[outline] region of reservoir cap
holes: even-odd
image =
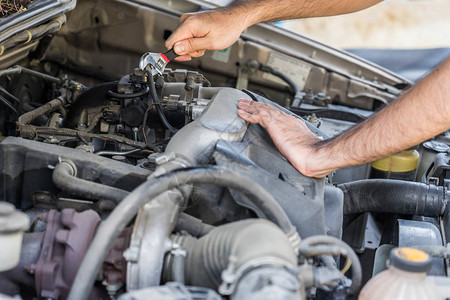
[[[421,273],[426,272],[431,268],[432,262],[431,257],[425,252],[417,249],[411,248],[402,247],[400,248],[396,248],[391,251],[390,258],[390,264],[395,267],[399,269],[404,271],[415,272]]]

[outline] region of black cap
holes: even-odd
[[[421,273],[426,272],[431,268],[432,264],[432,260],[430,256],[426,252],[413,248],[402,247],[393,249],[390,254],[390,265],[391,265],[401,270],[405,271]]]

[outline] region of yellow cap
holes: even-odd
[[[431,268],[432,264],[432,259],[428,254],[423,251],[417,249],[409,248],[405,248],[397,248],[392,250],[390,256],[390,265],[404,271],[410,272],[421,273],[427,272]]]
[[[395,255],[405,260],[407,260],[413,262],[425,262],[429,260],[429,255],[425,252],[417,249],[411,248],[407,248],[403,247],[401,248],[397,248],[395,251]]]
[[[378,160],[372,163],[372,168],[382,171],[389,172],[408,172],[416,169],[418,165],[420,154],[415,150],[406,150],[401,152],[400,152],[391,156]]]

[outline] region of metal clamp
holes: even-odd
[[[218,292],[223,295],[231,295],[235,290],[237,284],[240,279],[246,274],[250,271],[263,266],[272,267],[291,269],[291,266],[285,261],[281,259],[274,257],[262,257],[251,260],[247,262],[238,268],[236,268],[237,258],[234,256],[229,256],[229,263],[226,269],[221,273],[222,282],[218,288]]]

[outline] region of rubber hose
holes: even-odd
[[[254,219],[249,219],[231,223],[217,227],[208,234],[195,242],[189,241],[189,236],[181,240],[181,244],[187,251],[185,273],[186,283],[189,285],[206,287],[216,289],[222,281],[221,273],[229,266],[230,261],[230,257],[233,257],[233,266],[236,271],[241,267],[252,264],[252,268],[265,266],[293,268],[297,266],[297,256],[289,240],[283,232],[274,224],[266,220]]]
[[[178,222],[175,228],[175,232],[185,231],[191,235],[196,237],[200,237],[205,235],[215,228],[215,226],[203,223],[202,220],[199,219],[184,213],[181,213],[179,217]]]
[[[64,80],[47,74],[36,71],[16,65],[16,66],[0,71],[0,77],[9,75],[22,74],[20,73],[28,74],[32,76],[36,77],[48,82],[52,83],[61,84]],[[75,81],[69,80],[69,83],[73,83]]]
[[[41,106],[31,111],[24,114],[19,117],[17,123],[19,126],[22,125],[26,125],[30,123],[37,118],[45,114],[56,110],[62,107],[65,103],[65,97],[61,96],[57,98],[56,98]]]
[[[154,80],[152,75],[149,76],[150,80],[150,84],[149,82],[150,88],[150,93],[153,100],[156,105],[156,108],[159,116],[164,125],[170,132],[174,133],[178,131],[178,129],[174,128],[168,121],[161,107],[161,102],[160,104],[159,98],[157,94]]]
[[[309,237],[303,240],[299,248],[300,254],[306,257],[325,255],[336,255],[335,250],[339,249],[340,254],[344,255],[352,261],[351,270],[352,268],[352,284],[349,291],[349,295],[355,294],[358,290],[361,284],[362,278],[362,268],[358,257],[351,247],[341,240],[331,236],[319,235]],[[320,251],[316,251],[314,248],[320,249]]]
[[[22,67],[19,66],[16,66],[3,70],[0,71],[0,77],[6,76],[9,75],[18,74],[22,71]]]
[[[133,98],[140,97],[148,93],[149,92],[149,88],[147,85],[146,87],[139,91],[135,93],[129,94],[124,94],[116,93],[110,90],[107,93],[108,96],[111,97],[119,99],[128,99]]]
[[[72,161],[62,161],[56,165],[53,171],[52,178],[54,183],[58,188],[71,194],[77,196],[92,200],[101,200],[105,199],[110,200],[117,204],[129,194],[129,192],[116,188],[82,179],[76,177],[76,168]]]
[[[169,173],[163,176],[151,179],[142,184],[121,201],[118,206],[114,209],[106,221],[101,224],[86,254],[74,280],[68,299],[70,300],[83,299],[87,299],[103,261],[115,238],[132,219],[143,205],[165,191],[188,184],[200,183],[213,184],[238,190],[247,196],[265,214],[266,218],[277,224],[290,239],[292,243],[296,243],[299,239],[296,230],[283,210],[272,196],[262,186],[237,172],[225,170],[215,167],[187,169]]]
[[[289,78],[287,76],[280,72],[274,69],[270,66],[266,64],[260,63],[258,61],[259,67],[259,68],[261,71],[269,73],[277,77],[278,77],[288,84],[289,86],[292,90],[295,96],[299,91],[300,91],[296,84]]]
[[[26,74],[40,78],[44,80],[45,81],[58,84],[60,84],[64,81],[60,78],[59,78],[43,73],[29,69],[21,67],[21,68],[20,72]],[[70,79],[69,82],[72,82]]]
[[[434,245],[420,245],[416,246],[410,246],[412,247],[423,251],[430,255],[430,256],[435,257],[447,259],[450,258],[450,249],[444,246]]]
[[[284,81],[290,86],[294,93],[295,96],[299,91],[299,90],[296,84],[286,76],[282,73],[272,69],[270,73],[275,76],[278,77]]]
[[[61,15],[47,23],[34,28],[30,29],[26,31],[23,31],[12,37],[3,42],[4,49],[7,50],[21,44],[29,42],[32,40],[38,39],[46,35],[51,34],[56,32],[60,29],[62,25],[66,23],[66,15]]]
[[[429,185],[423,183],[386,179],[370,179],[351,182],[337,185],[344,193],[344,214],[349,214],[367,212],[380,212],[411,215],[417,215],[431,217],[437,217],[441,215],[445,208],[446,202],[446,192],[444,187]]]
[[[64,161],[56,166],[53,172],[53,181],[58,188],[74,195],[86,198],[92,200],[98,200],[102,199],[106,200],[110,200],[116,204],[129,195],[129,192],[121,189],[81,179],[75,176],[76,172],[74,168],[75,165]],[[196,218],[185,213],[181,213],[174,231],[185,231],[194,236],[199,237],[203,236],[215,228],[214,226],[203,223],[202,220]]]

